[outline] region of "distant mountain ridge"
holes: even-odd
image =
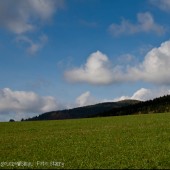
[[[118,108],[114,108],[108,111],[102,113],[98,113],[91,116],[92,117],[97,117],[114,116],[129,115],[138,114],[142,114],[157,113],[170,112],[170,95],[165,95],[167,96],[164,96],[143,102],[140,102],[133,105],[129,105],[124,107]]]
[[[35,117],[24,120],[25,121],[47,120],[53,120],[68,119],[87,118],[97,117],[114,116],[130,115],[137,114],[161,113],[166,112],[170,112],[170,95],[166,95],[155,99],[146,101],[130,100],[124,100],[116,102],[111,102],[101,103],[93,105],[81,107],[65,110],[47,112]]]
[[[33,117],[33,118],[26,119],[25,121],[45,120],[53,120],[68,119],[85,118],[89,117],[93,117],[93,115],[99,114],[105,112],[106,112],[112,109],[117,108],[125,107],[126,106],[135,104],[141,102],[137,100],[121,100],[123,101],[114,102],[110,102],[100,103],[98,104],[81,107],[70,109],[55,111],[53,111],[41,114],[41,115]]]

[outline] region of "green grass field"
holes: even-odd
[[[162,113],[160,114],[139,115],[112,117],[86,119],[68,120],[48,121],[26,122],[12,122],[0,123],[0,168],[55,168],[62,168],[66,169],[71,168],[89,168],[97,169],[108,168],[112,168],[120,169],[118,168],[153,169],[170,169],[170,113]]]

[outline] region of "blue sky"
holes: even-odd
[[[170,52],[170,43],[169,39],[170,29],[170,0],[116,0],[112,1],[108,0],[52,0],[1,0],[0,3],[0,101],[0,121],[7,121],[11,118],[19,120],[23,117],[30,117],[48,111],[70,108],[103,102],[120,100],[128,98],[142,100],[146,100],[161,96],[169,93],[170,75],[169,76]]]

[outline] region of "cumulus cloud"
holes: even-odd
[[[116,67],[112,72],[109,60],[107,56],[99,51],[92,53],[87,60],[86,64],[82,66],[79,68],[75,68],[71,70],[67,71],[66,71],[64,75],[67,80],[71,82],[86,82],[92,84],[108,84],[112,83],[113,79],[115,81],[119,81],[119,76],[120,72],[119,71],[119,67]],[[113,74],[115,73],[117,72],[118,74]],[[116,77],[113,77],[114,76]]]
[[[150,3],[162,10],[168,12],[170,12],[170,1],[168,0],[150,0]]]
[[[128,99],[144,101],[151,100],[155,98],[160,97],[166,95],[170,95],[170,89],[163,87],[159,88],[154,88],[152,89],[142,88],[133,93],[131,96],[124,96],[118,97],[111,99],[104,99],[100,100],[96,98],[88,91],[83,93],[78,97],[76,99],[76,106],[80,107],[83,106],[92,105],[98,103],[111,102],[115,102]]]
[[[46,22],[51,19],[56,10],[62,7],[63,7],[63,0],[56,0],[58,1],[52,0],[23,0],[7,0],[3,1],[0,1],[0,27],[2,27],[16,34],[22,34],[27,32],[32,31],[37,27],[37,23]]]
[[[71,70],[66,71],[64,75],[67,80],[71,82],[86,82],[92,84],[107,84],[112,82],[112,77],[110,68],[109,63],[108,57],[104,54],[99,51],[92,53],[88,58],[86,64],[84,65],[79,68],[75,68]]]
[[[3,115],[13,114],[12,113],[20,117],[21,118],[23,118],[19,116],[24,116],[22,115],[27,114],[27,116],[30,116],[30,114],[35,113],[33,114],[41,113],[49,111],[56,110],[60,108],[60,106],[56,100],[56,99],[50,96],[40,96],[33,92],[19,91],[14,91],[8,88],[5,88],[0,90],[0,113],[1,117]]]
[[[113,36],[117,36],[125,34],[125,35],[129,35],[141,32],[153,32],[157,34],[157,35],[161,35],[165,33],[165,28],[162,26],[156,23],[155,22],[153,16],[148,12],[144,12],[146,13],[138,13],[137,16],[137,22],[138,23],[134,24],[129,21],[125,19],[124,18],[121,22],[121,24],[116,24],[114,23],[109,26],[109,31]]]
[[[107,56],[99,51],[96,52],[91,54],[87,60],[86,64],[85,64],[79,68],[75,68],[67,71],[65,73],[65,78],[71,82],[80,83],[80,82],[98,85],[105,85],[113,83],[121,83],[128,82],[141,81],[159,84],[163,84],[168,85],[170,84],[170,66],[169,68],[170,62],[170,41],[166,41],[159,46],[161,47],[151,49],[146,55],[144,58],[143,62],[137,64],[132,66],[127,65],[123,65],[111,66],[109,59]]]
[[[137,66],[136,67],[132,67],[127,70],[127,75],[132,77],[132,76],[137,80],[142,80],[148,82],[156,83],[161,84],[170,84],[170,76],[169,71],[170,73],[170,66],[169,68],[170,62],[170,41],[165,41],[167,42],[162,43],[160,47],[156,48],[154,48],[147,53],[143,62]]]
[[[78,107],[90,105],[94,104],[98,102],[91,94],[88,90],[87,92],[85,92],[78,97],[76,99],[76,104]]]
[[[122,96],[114,99],[113,101],[119,101],[127,99],[132,99],[137,100],[144,101],[155,98],[156,97],[160,95],[157,93],[154,94],[153,91],[149,90],[151,89],[142,88],[138,90],[131,96]]]
[[[165,88],[155,89],[150,89],[142,88],[138,90],[131,96],[122,96],[118,98],[113,99],[112,101],[118,101],[128,99],[133,99],[143,101],[149,100],[162,96],[170,94],[170,90]]]

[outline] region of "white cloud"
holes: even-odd
[[[87,60],[86,64],[83,66],[79,68],[74,68],[76,69],[70,70],[65,72],[65,78],[70,81],[73,82],[87,82],[93,84],[107,84],[112,82],[112,77],[109,66],[109,61],[106,55],[102,53],[99,51],[96,52],[91,54]]]
[[[85,92],[78,97],[76,99],[76,104],[78,107],[90,105],[95,104],[98,102],[90,93],[88,90],[87,92]]]
[[[150,89],[142,88],[138,90],[131,96],[122,96],[118,98],[113,99],[112,101],[118,101],[128,99],[133,99],[143,101],[149,100],[162,96],[169,94],[170,94],[170,90],[165,88],[154,89]]]
[[[168,0],[150,0],[150,3],[154,5],[160,9],[167,12],[170,12],[170,1]]]
[[[76,99],[76,108],[77,106],[79,107],[83,106],[92,105],[97,103],[114,102],[115,102],[127,99],[137,100],[144,101],[150,100],[152,99],[166,95],[170,95],[170,89],[163,87],[159,88],[155,88],[151,89],[142,88],[133,93],[131,96],[125,96],[117,97],[113,99],[106,99],[100,100],[96,98],[88,91],[83,93],[78,97]]]
[[[167,42],[162,43],[160,47],[156,48],[154,48],[147,53],[143,62],[135,67],[132,67],[127,70],[127,76],[132,77],[133,75],[134,80],[143,80],[147,82],[149,82],[161,84],[170,84],[170,66],[169,68],[170,62],[170,41],[165,41]]]
[[[120,25],[114,23],[109,26],[109,30],[112,35],[114,36],[118,36],[123,34],[128,35],[129,35],[141,32],[154,32],[158,35],[161,35],[165,33],[165,28],[162,26],[156,23],[155,22],[153,16],[148,12],[144,12],[146,13],[138,13],[137,16],[137,22],[138,23],[134,24],[129,21],[124,19],[122,20]]]
[[[150,89],[142,88],[140,89],[133,94],[131,98],[130,96],[130,99],[142,100],[143,101],[154,98],[154,96],[155,98],[157,94],[158,96],[158,93],[154,94],[152,93]]]
[[[42,35],[40,36],[38,41],[36,42],[32,42],[34,41],[29,38],[29,37],[22,35],[23,36],[18,36],[16,39],[16,41],[21,43],[22,42],[26,44],[27,46],[28,44],[27,52],[31,54],[34,54],[44,47],[44,46],[47,42],[48,41],[48,37],[46,35]]]
[[[0,1],[0,27],[2,27],[16,34],[22,34],[27,32],[32,31],[42,22],[48,22],[51,18],[57,9],[63,7],[63,0],[56,0],[58,1],[52,0],[11,0],[3,0],[5,1]]]
[[[86,64],[82,66],[79,68],[75,68],[71,70],[66,71],[65,74],[65,78],[71,82],[78,83],[83,82],[81,83],[86,83],[98,85],[105,85],[113,83],[121,83],[126,82],[143,81],[152,83],[169,85],[170,83],[170,48],[170,41],[165,41],[167,42],[162,43],[160,47],[156,48],[156,47],[149,51],[146,55],[144,59],[141,63],[131,66],[127,65],[118,65],[114,67],[111,67],[111,63],[106,55],[102,53],[99,51],[96,52],[91,54],[87,60]]]
[[[41,113],[45,112],[59,109],[61,107],[56,100],[56,99],[50,96],[40,96],[33,92],[19,91],[14,91],[8,88],[5,88],[0,90],[0,115],[15,115],[15,117],[24,118],[21,116],[25,115],[28,117],[33,114]]]
[[[23,42],[28,45],[27,50],[29,54],[34,54],[38,51],[43,48],[47,41],[48,37],[45,35],[40,36],[39,40],[35,41],[35,39],[39,39],[36,37],[32,38],[28,37],[30,36],[30,32],[35,32],[41,28],[43,26],[49,23],[57,10],[64,7],[65,0],[11,0],[1,0],[0,3],[0,28],[1,28],[15,34],[17,36],[16,40],[19,42]]]

